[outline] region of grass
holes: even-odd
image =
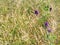
[[[57,24],[59,19],[56,17],[60,17],[58,15],[60,10],[59,9],[58,1],[59,2],[58,0],[53,1],[55,0],[37,0],[39,1],[35,0],[0,0],[0,45],[60,45],[59,42],[60,42],[59,37],[60,39],[59,35],[60,37],[59,33],[60,35],[59,30],[60,28],[58,26],[60,25]],[[48,28],[46,28],[44,24],[47,20],[49,24]],[[35,12],[36,9],[39,13],[37,16],[34,12]],[[52,30],[50,31],[53,31],[49,33],[47,30],[48,29],[51,28]],[[52,7],[52,11],[48,10],[51,8],[49,7]],[[58,8],[58,12],[56,12],[57,9],[55,8]],[[57,22],[55,26],[55,23],[53,21]]]

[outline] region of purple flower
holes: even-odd
[[[50,8],[50,12],[52,10],[51,6]]]
[[[36,10],[35,9],[35,14],[38,15],[38,11]]]
[[[49,32],[51,32],[51,30],[46,30]]]
[[[47,27],[48,26],[48,22],[45,22],[45,26]]]
[[[47,30],[49,33],[53,30],[49,27],[48,26]]]

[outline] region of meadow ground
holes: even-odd
[[[0,0],[0,45],[60,45],[60,0]]]

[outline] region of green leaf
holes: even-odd
[[[54,40],[57,39],[57,36],[55,35],[49,35],[49,40],[52,42],[56,41]]]
[[[56,45],[54,43],[50,43],[50,45]]]
[[[44,10],[47,11],[49,10],[49,6],[47,5],[48,6],[44,6]]]

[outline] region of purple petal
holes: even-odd
[[[48,22],[45,22],[45,26],[47,27],[48,26]]]
[[[51,32],[51,30],[46,30],[49,32]]]
[[[48,27],[47,31],[50,33],[52,29]]]
[[[35,14],[39,15],[38,14],[38,11],[36,10],[35,9]]]

